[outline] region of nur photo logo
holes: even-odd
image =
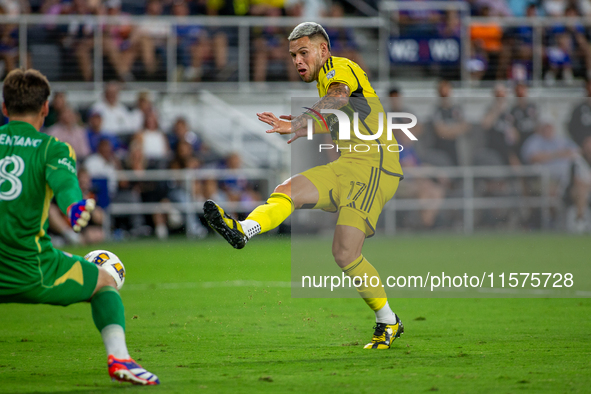
[[[405,112],[380,112],[378,115],[378,121],[377,130],[371,130],[365,122],[359,118],[359,112],[353,112],[353,132],[355,137],[363,141],[376,141],[380,139],[385,132],[387,141],[393,141],[393,130],[400,130],[411,140],[416,141],[417,139],[409,129],[413,128],[417,123],[417,119],[415,115]],[[351,120],[349,115],[343,111],[335,109],[322,109],[318,111],[308,107],[304,107],[308,112],[312,118],[307,120],[307,139],[312,141],[314,132],[314,122],[322,129],[329,131],[335,140],[342,141],[351,140]],[[402,144],[393,144],[377,143],[375,144],[355,144],[348,147],[336,146],[332,144],[319,144],[319,151],[330,149],[343,150],[352,150],[356,152],[368,152],[372,146],[376,146],[379,150],[384,149],[390,152],[399,152],[403,150]],[[360,131],[360,121],[365,129],[369,131],[369,134],[365,134]],[[399,123],[406,118],[411,122],[403,123]],[[327,118],[323,114],[335,115]],[[384,122],[384,115],[386,115],[386,122]]]

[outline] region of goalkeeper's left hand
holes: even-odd
[[[94,199],[86,199],[78,202],[74,203],[68,207],[67,211],[67,215],[71,226],[75,232],[80,232],[83,227],[87,226],[90,219],[90,214],[95,208],[96,203]]]

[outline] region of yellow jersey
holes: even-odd
[[[317,87],[320,97],[324,97],[330,85],[335,82],[343,83],[349,87],[351,93],[349,103],[340,110],[349,116],[350,130],[350,138],[346,140],[340,139],[337,116],[332,115],[325,116],[326,122],[334,142],[341,153],[341,158],[379,168],[388,175],[403,177],[399,157],[397,142],[394,136],[388,141],[386,131],[387,117],[379,98],[369,82],[367,75],[356,63],[346,58],[331,56],[324,64],[318,76]],[[355,113],[358,114],[357,128],[359,134],[366,136],[374,135],[380,131],[380,116],[382,133],[378,139],[360,139],[355,132]]]

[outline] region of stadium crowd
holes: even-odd
[[[166,21],[158,22],[158,16],[171,16],[181,22],[188,16],[245,16],[274,17],[289,16],[313,19],[322,16],[335,18],[366,15],[344,0],[67,0],[3,0],[0,4],[0,13],[12,16],[31,13],[45,15],[44,23],[29,25],[27,32],[28,51],[26,63],[35,68],[49,56],[54,67],[54,79],[92,81],[94,77],[93,57],[96,33],[94,24],[90,18],[73,18],[67,24],[55,22],[58,15],[86,16],[104,15],[119,17],[119,23],[101,26],[101,34],[104,79],[166,81],[167,41],[173,31],[176,37],[176,68],[173,73],[178,81],[235,81],[238,77],[238,28],[233,26],[216,27],[186,24],[174,25],[172,30]],[[520,17],[524,25],[503,26],[496,22],[474,20],[468,28],[471,40],[469,59],[466,65],[472,80],[528,80],[532,78],[534,52],[541,51],[543,60],[543,75],[549,86],[559,79],[571,85],[576,77],[591,78],[590,25],[557,22],[540,30],[543,48],[535,48],[535,31],[528,19],[539,16],[550,17],[588,17],[591,13],[591,0],[465,0],[473,17]],[[289,57],[284,50],[288,31],[284,28],[259,26],[250,28],[250,45],[251,81],[282,80],[297,80],[297,75],[288,64]],[[459,10],[405,10],[402,4],[402,10],[392,14],[395,28],[402,38],[460,38],[462,31],[462,16]],[[327,28],[335,55],[351,58],[365,68],[360,52],[369,30],[362,33],[354,28]],[[0,24],[0,60],[5,74],[19,64],[19,25],[15,23]],[[419,66],[428,74],[455,79],[460,75],[457,64],[430,62]],[[149,16],[150,20],[134,24],[129,16]],[[380,8],[380,0],[364,1],[376,11]],[[404,70],[404,64],[393,63],[397,71]],[[409,3],[420,0],[402,0],[398,3]],[[377,40],[377,30],[370,33]]]
[[[419,141],[411,141],[403,132],[396,136],[404,148],[399,157],[403,168],[429,166],[433,168],[455,166],[506,166],[517,170],[522,165],[535,164],[543,166],[549,175],[550,181],[549,189],[550,195],[559,199],[566,208],[566,226],[569,231],[578,232],[591,231],[591,213],[589,209],[591,185],[591,80],[585,83],[586,97],[571,108],[564,129],[556,130],[564,125],[552,116],[542,114],[537,101],[528,97],[528,86],[524,83],[515,84],[513,98],[509,98],[508,88],[499,82],[492,91],[493,98],[478,122],[467,122],[463,106],[452,94],[452,83],[443,79],[437,85],[438,101],[430,115],[412,130]],[[456,179],[449,179],[442,174],[431,178],[409,179],[401,183],[397,198],[413,198],[425,202],[419,218],[410,215],[410,221],[421,228],[432,228],[438,226],[437,219],[449,219],[450,212],[441,212],[439,208],[444,197],[463,197],[462,183]],[[541,196],[541,181],[516,177],[508,180],[478,180],[475,184],[475,197],[500,197]],[[540,226],[540,211],[528,210],[497,210],[493,212],[480,212],[479,225],[505,225],[512,222],[515,227],[536,228]],[[400,88],[390,90],[390,110],[397,112],[413,112],[403,106]],[[557,226],[560,212],[552,212],[552,219]]]
[[[586,84],[587,98],[573,109],[566,131],[555,130],[555,124],[544,119],[535,101],[528,98],[528,85],[533,73],[532,55],[539,49],[543,56],[543,78],[551,86],[558,78],[571,85],[579,78],[591,81],[591,25],[558,22],[541,30],[543,48],[534,48],[535,31],[527,18],[588,17],[591,13],[591,0],[465,0],[473,17],[520,17],[524,26],[503,27],[494,20],[482,22],[475,18],[469,27],[471,46],[467,66],[472,80],[514,80],[514,99],[501,82],[494,87],[489,108],[477,124],[466,121],[462,107],[453,98],[452,83],[441,79],[436,89],[440,100],[427,121],[421,122],[413,132],[421,135],[418,144],[399,136],[405,148],[401,155],[403,167],[475,165],[505,165],[542,164],[552,171],[552,192],[572,208],[566,213],[570,229],[577,230],[589,225],[588,203],[591,182],[588,169],[591,156],[591,82]],[[95,37],[101,35],[104,80],[133,81],[166,80],[167,43],[171,33],[168,22],[158,20],[158,16],[171,16],[181,21],[188,16],[292,16],[313,19],[319,16],[338,18],[363,14],[347,1],[299,0],[0,0],[0,13],[16,17],[23,14],[42,14],[45,23],[27,26],[27,66],[32,67],[61,60],[53,79],[64,81],[93,81]],[[159,115],[148,92],[140,92],[131,109],[119,101],[120,84],[113,82],[107,84],[102,99],[87,108],[73,108],[65,92],[55,92],[43,131],[71,144],[80,162],[80,184],[88,196],[100,190],[102,202],[183,202],[214,198],[217,202],[260,200],[254,184],[242,180],[220,181],[213,179],[195,182],[191,191],[173,182],[131,182],[115,180],[114,171],[124,169],[140,172],[147,169],[241,168],[240,157],[235,154],[224,157],[210,148],[184,118],[177,118],[171,130],[161,130]],[[179,81],[237,81],[238,28],[174,24],[177,48],[175,79]],[[264,26],[250,28],[251,81],[299,80],[286,49],[288,28]],[[426,205],[411,222],[426,228],[436,228],[449,213],[440,209],[443,198],[457,196],[461,187],[456,180],[440,176],[426,179],[404,181],[396,198],[417,198]],[[463,29],[460,11],[422,10],[401,10],[391,15],[401,37],[435,37],[459,39]],[[173,212],[169,214],[133,215],[114,222],[115,236],[144,236],[155,233],[160,239],[184,225],[189,236],[202,237],[206,231],[198,218]],[[348,57],[370,73],[377,62],[364,60],[362,38],[357,29],[345,27],[327,28],[334,55]],[[51,229],[69,242],[93,242],[104,238],[101,225],[104,218],[99,208],[90,227],[80,236],[72,232],[55,206],[50,213]],[[9,71],[19,64],[19,26],[16,22],[0,24],[0,75]],[[525,196],[539,194],[540,186],[520,179],[515,182],[481,182],[477,188],[481,196]],[[119,16],[119,23],[102,26],[98,33],[91,19],[74,18],[67,24],[55,22],[58,15],[87,16]],[[530,210],[515,215],[510,211],[493,213],[526,227],[538,226],[540,218]],[[447,67],[430,64],[421,67],[428,74],[458,79],[460,67],[456,63]],[[389,107],[401,110],[404,100],[400,89],[391,89]],[[148,15],[151,20],[133,24],[129,16]],[[35,53],[35,46],[54,48],[55,52]],[[378,10],[380,0],[364,2]],[[396,73],[403,65],[391,64]]]
[[[178,117],[170,130],[163,130],[159,124],[159,115],[147,91],[139,92],[135,105],[130,109],[119,101],[120,83],[112,82],[106,85],[103,97],[88,108],[74,110],[63,92],[55,93],[50,103],[50,111],[42,131],[70,144],[76,153],[79,169],[79,181],[86,198],[95,197],[99,206],[93,214],[92,222],[80,235],[73,232],[64,217],[53,204],[50,211],[50,230],[66,242],[75,243],[94,243],[104,239],[102,208],[113,202],[128,203],[202,202],[210,198],[223,202],[247,202],[260,200],[254,184],[239,177],[221,180],[209,179],[194,181],[190,190],[186,190],[185,184],[172,181],[126,181],[117,178],[116,170],[129,170],[139,174],[148,169],[240,169],[242,165],[240,155],[233,153],[223,156],[209,147],[198,131],[192,130],[185,117]],[[113,225],[115,238],[140,237],[154,234],[161,239],[168,238],[169,231],[182,230],[188,237],[201,238],[208,233],[196,215],[185,215],[172,208],[168,214],[134,215],[117,218]]]

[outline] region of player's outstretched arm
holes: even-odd
[[[312,118],[309,112],[294,117],[290,115],[283,115],[278,118],[272,113],[266,112],[256,114],[260,121],[270,125],[272,129],[265,131],[268,133],[295,134],[288,142],[288,144],[307,134],[307,120]],[[350,87],[346,84],[338,82],[334,82],[328,88],[326,96],[323,97],[312,106],[311,110],[319,112],[322,109],[339,109],[347,105],[350,97],[351,91]],[[315,133],[326,132],[328,130],[318,130],[315,128]]]
[[[78,232],[87,225],[91,214],[95,207],[95,201],[92,199],[84,199],[78,183],[76,167],[76,156],[73,150],[68,144],[53,140],[50,144],[47,155],[45,177],[48,185],[55,195],[56,202],[61,211],[68,216],[69,223],[75,232]]]

